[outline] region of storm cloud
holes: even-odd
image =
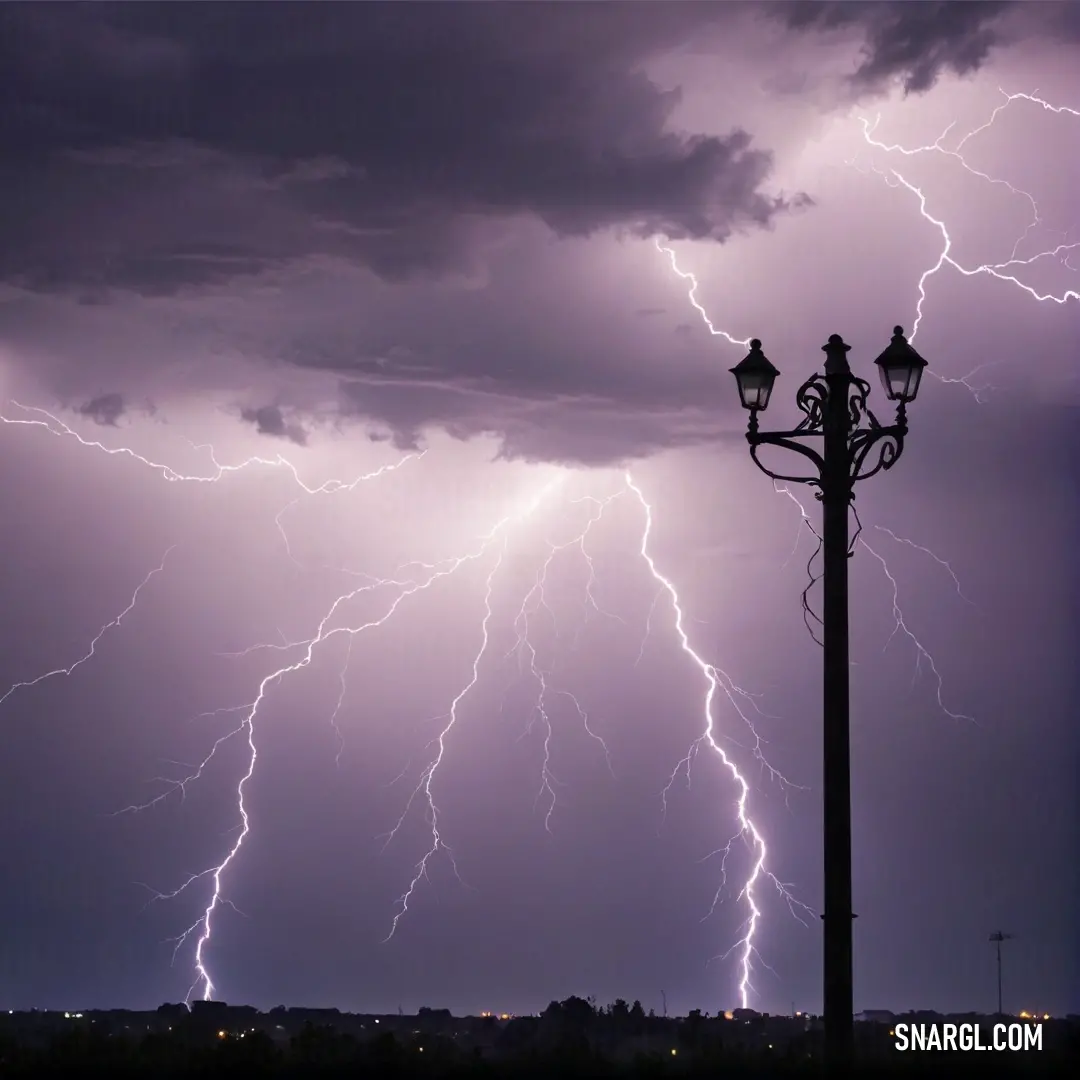
[[[732,844],[728,897],[714,853],[732,836],[736,785],[700,743],[704,681],[684,651],[687,640],[749,696],[715,694],[716,729],[746,774],[773,870],[814,908],[820,896],[820,654],[800,616],[814,538],[793,502],[752,468],[731,368],[756,336],[781,373],[764,428],[796,423],[795,388],[819,366],[828,334],[842,333],[861,377],[901,322],[929,363],[899,466],[860,487],[852,579],[852,696],[859,1007],[988,1007],[994,979],[988,931],[1010,930],[1017,1007],[1076,1010],[1075,887],[1060,870],[1075,863],[1075,639],[1066,580],[1075,550],[1076,357],[1075,210],[1076,6],[876,3],[718,4],[0,4],[0,417],[5,637],[0,653],[0,816],[16,889],[0,897],[0,918],[16,933],[2,1007],[156,1003],[189,993],[192,932],[214,875],[152,905],[132,880],[170,891],[237,841],[236,790],[249,748],[236,703],[258,702],[258,766],[245,793],[252,834],[229,867],[208,953],[220,994],[238,1001],[529,1011],[573,992],[712,1010],[738,1003],[739,873],[754,852]],[[820,997],[819,940],[761,878],[761,916],[754,1007],[815,1009]],[[434,786],[466,890],[438,851],[392,943],[387,924],[429,841],[419,794],[393,843],[386,845],[455,699],[458,722]],[[330,613],[340,634],[279,679],[270,675]],[[541,718],[523,627],[553,691]],[[683,622],[642,554],[645,542],[681,598]],[[190,791],[169,785],[221,745]],[[548,761],[558,805],[544,829]],[[893,415],[875,385],[870,405],[883,423]],[[420,571],[461,567],[418,589]]]
[[[970,72],[986,59],[1007,4],[804,4],[478,5],[9,5],[0,12],[0,77],[6,152],[0,167],[0,195],[7,210],[0,273],[11,296],[4,328],[14,348],[45,304],[63,339],[101,353],[101,365],[126,391],[168,395],[172,369],[186,370],[200,356],[241,357],[260,386],[247,386],[244,417],[266,434],[299,440],[305,410],[325,409],[331,392],[340,413],[390,432],[399,446],[418,445],[428,427],[504,438],[508,452],[595,464],[716,437],[727,428],[697,322],[682,307],[657,308],[655,290],[645,287],[627,305],[608,285],[617,254],[577,272],[569,264],[589,236],[617,251],[633,238],[700,239],[723,245],[815,215],[812,196],[774,184],[774,153],[754,139],[756,113],[726,95],[686,122],[684,88],[654,75],[651,58],[715,50],[770,98],[799,100],[812,121],[822,72],[788,63],[786,50],[839,35],[851,49],[827,55],[854,96],[883,92],[896,79],[909,91],[926,91],[941,72]],[[658,312],[616,359],[593,323],[615,326],[638,310]],[[318,390],[269,386],[285,367],[318,379]],[[257,419],[264,391],[299,417],[287,432],[276,413]],[[137,333],[146,340],[137,366],[109,341]],[[82,389],[83,368],[52,376],[56,390]],[[519,267],[549,264],[541,291]],[[746,61],[726,43],[738,37],[754,44]],[[60,340],[40,372],[65,364]],[[565,245],[554,257],[544,248],[553,235]],[[214,363],[214,378],[228,378],[229,365]],[[49,348],[35,328],[33,348]]]
[[[827,31],[855,27],[865,38],[861,61],[849,78],[853,89],[858,95],[884,90],[892,80],[899,80],[905,93],[920,93],[930,89],[944,71],[964,76],[978,69],[1001,40],[1000,21],[1016,5],[1010,0],[976,0],[964,3],[952,3],[941,0],[920,3],[898,2],[840,2],[833,0],[798,0],[776,6],[775,14],[794,29]]]
[[[574,10],[483,5],[272,5],[261,11],[241,4],[146,13],[133,6],[6,9],[4,73],[8,136],[2,195],[17,210],[3,276],[43,289],[90,281],[156,291],[229,277],[316,252],[355,259],[389,278],[447,270],[463,261],[474,220],[534,215],[560,235],[588,235],[600,229],[724,240],[737,228],[765,226],[800,198],[763,193],[771,156],[737,128],[724,135],[681,133],[666,127],[678,91],[661,92],[637,68],[647,43],[639,28]],[[686,11],[665,19],[652,12],[649,27],[669,23],[669,35],[700,17]]]
[[[564,237],[617,228],[633,235],[725,241],[737,230],[767,227],[807,196],[766,190],[771,154],[736,124],[717,134],[677,130],[668,124],[681,92],[657,87],[641,70],[647,56],[746,17],[743,5],[636,5],[613,11],[582,5],[174,5],[6,5],[0,49],[5,159],[0,172],[0,196],[9,210],[0,275],[37,289],[122,287],[152,294],[231,279],[316,254],[364,263],[388,279],[449,272],[469,263],[477,222],[533,216]],[[843,27],[865,36],[865,57],[852,79],[864,89],[901,75],[908,90],[926,90],[941,70],[971,71],[987,56],[1001,4],[799,4],[753,8],[801,33]]]

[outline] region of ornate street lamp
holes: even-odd
[[[743,407],[750,411],[747,438],[754,463],[772,479],[815,486],[815,496],[822,504],[824,693],[823,697],[824,879],[824,1010],[826,1059],[840,1067],[851,1062],[853,1037],[851,846],[849,713],[848,560],[850,556],[848,513],[855,483],[894,466],[902,452],[907,431],[906,404],[915,399],[926,362],[907,341],[898,325],[889,345],[876,360],[887,399],[897,402],[895,424],[883,426],[867,406],[870,384],[852,374],[846,356],[850,347],[835,333],[822,349],[826,353],[825,374],[814,373],[796,392],[796,404],[805,417],[792,431],[760,432],[757,414],[767,407],[778,371],[762,353],[759,339],[751,340],[749,354],[733,369]],[[759,448],[766,445],[779,446],[799,454],[813,465],[813,471],[798,476],[774,472],[760,461]],[[820,450],[811,445],[820,438]]]

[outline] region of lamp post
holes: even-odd
[[[1012,939],[1013,935],[999,930],[990,935],[989,940],[996,945],[997,979],[997,1010],[998,1016],[1003,1015],[1002,994],[1002,942]]]
[[[870,384],[852,374],[846,356],[850,347],[835,333],[822,348],[826,355],[824,374],[815,373],[797,390],[796,403],[805,418],[791,431],[759,432],[758,414],[767,407],[778,371],[762,353],[760,340],[751,340],[749,354],[733,369],[743,407],[750,411],[747,438],[754,463],[772,479],[811,485],[823,507],[823,752],[824,826],[824,1012],[826,1061],[839,1067],[851,1062],[853,1041],[852,926],[849,695],[848,592],[847,561],[851,554],[847,521],[855,483],[893,465],[901,455],[907,430],[906,405],[915,399],[926,362],[908,343],[898,325],[889,345],[876,360],[886,397],[898,403],[894,425],[882,426],[867,406]],[[759,459],[759,449],[766,444],[797,452],[814,466],[806,475],[789,475],[772,471]]]

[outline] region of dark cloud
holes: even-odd
[[[425,445],[425,432],[435,428],[463,440],[490,433],[501,441],[500,458],[603,467],[643,458],[658,449],[742,439],[741,429],[733,434],[729,416],[724,409],[726,384],[683,388],[655,384],[620,388],[616,395],[577,390],[558,393],[534,385],[526,396],[514,385],[501,386],[493,379],[415,381],[348,379],[341,384],[343,412],[389,425],[395,447],[412,451]]]
[[[115,392],[97,396],[80,406],[78,410],[80,414],[91,418],[100,425],[107,426],[117,426],[117,422],[126,410],[125,400],[122,394]]]
[[[998,22],[1007,11],[1015,6],[1010,0],[972,0],[962,3],[945,0],[934,2],[841,2],[837,0],[799,0],[770,6],[773,13],[795,30],[836,30],[851,27],[865,34],[863,60],[851,78],[852,87],[859,92],[883,90],[898,79],[907,94],[927,91],[946,70],[963,76],[975,70],[987,59],[992,48],[1000,42]],[[794,84],[789,80],[779,84],[789,92]]]
[[[841,79],[859,40],[867,47],[854,84],[865,90],[899,76],[911,90],[926,87],[939,72],[977,65],[1004,5],[804,4],[791,5],[391,5],[11,6],[0,9],[0,116],[8,152],[0,163],[0,195],[7,211],[0,277],[23,286],[3,317],[5,339],[33,316],[23,293],[68,290],[81,306],[55,353],[80,356],[79,366],[52,379],[69,402],[114,384],[138,399],[209,354],[226,361],[200,370],[199,378],[229,384],[229,401],[280,402],[243,414],[261,433],[302,443],[305,429],[285,421],[327,401],[340,377],[345,413],[385,427],[405,446],[439,425],[460,435],[495,432],[517,453],[595,462],[715,436],[719,425],[696,410],[717,409],[713,347],[679,285],[646,252],[644,278],[632,299],[624,275],[629,244],[571,277],[572,242],[540,268],[549,229],[569,238],[596,232],[725,238],[734,230],[767,226],[796,202],[765,193],[771,158],[733,123],[758,131],[776,96],[811,97],[820,63],[749,62],[732,92],[705,92],[707,108],[690,117],[694,86],[690,64],[663,79],[659,54],[685,58],[700,49],[717,68],[782,36],[796,54],[809,36],[835,30],[843,48],[827,62]],[[766,317],[742,301],[721,307],[723,324],[748,336]],[[367,269],[385,277],[472,277],[449,299],[431,279],[387,289]],[[130,315],[140,345],[113,349],[121,314]],[[806,280],[797,267],[773,264],[792,290],[801,294]],[[262,382],[228,382],[236,357]],[[273,380],[323,380],[311,395]],[[633,344],[618,340],[628,317],[636,324]]]
[[[273,437],[282,438],[301,446],[307,444],[307,433],[299,424],[287,422],[280,407],[276,406],[263,406],[255,409],[243,409],[241,415],[243,420],[254,425],[259,433]]]
[[[615,226],[639,235],[725,239],[742,227],[762,227],[799,199],[763,193],[772,158],[740,130],[720,136],[676,132],[667,126],[680,92],[656,88],[637,68],[643,57],[707,18],[691,8],[630,14],[565,7],[282,4],[261,10],[244,4],[144,10],[140,6],[6,9],[0,68],[7,108],[7,159],[0,177],[4,202],[15,209],[3,275],[42,289],[100,280],[154,292],[250,272],[280,260],[315,252],[349,256],[390,277],[447,269],[462,260],[475,220],[535,215],[560,235],[585,235]]]
[[[713,135],[676,130],[670,122],[681,90],[658,88],[641,71],[648,57],[705,37],[755,11],[802,32],[845,30],[865,40],[865,56],[852,81],[860,91],[880,89],[898,77],[909,91],[926,90],[942,71],[970,72],[988,56],[1005,3],[841,3],[804,1],[795,4],[475,5],[6,5],[0,15],[0,123],[6,152],[0,167],[0,197],[8,211],[0,277],[43,291],[77,287],[85,303],[107,303],[109,285],[155,294],[247,276],[302,256],[329,255],[363,263],[387,279],[453,272],[469,264],[479,223],[533,215],[562,237],[615,228],[636,235],[727,240],[735,231],[764,227],[806,197],[766,192],[772,156],[721,114]],[[798,92],[802,75],[762,77],[777,94]]]

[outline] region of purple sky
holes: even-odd
[[[996,995],[991,930],[1006,930],[1005,1007],[1080,1012],[1076,675],[1078,233],[1080,5],[808,3],[785,5],[6,5],[0,12],[0,473],[3,635],[0,662],[2,1007],[151,1006],[207,992],[236,1003],[529,1011],[572,993],[713,1011],[739,1005],[750,932],[748,1005],[770,1011],[820,1009],[820,650],[804,627],[800,601],[815,543],[796,506],[749,462],[730,369],[756,335],[782,373],[764,426],[783,427],[829,333],[842,333],[863,376],[900,322],[930,363],[902,462],[857,491],[863,530],[851,573],[856,1008],[992,1009]],[[764,853],[751,904],[741,889]],[[703,710],[715,680],[710,746]]]

